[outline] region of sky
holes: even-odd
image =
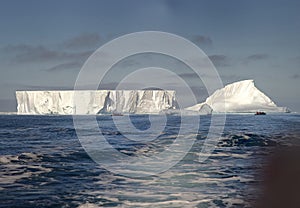
[[[83,64],[94,51],[105,43],[125,34],[143,31],[161,31],[175,34],[183,37],[191,41],[202,49],[211,59],[225,84],[246,79],[254,79],[257,87],[265,93],[279,106],[287,106],[293,111],[300,112],[300,92],[299,88],[300,74],[300,1],[258,0],[209,0],[205,1],[197,0],[154,0],[150,1],[142,0],[98,0],[91,0],[87,1],[79,0],[42,1],[36,0],[19,1],[15,0],[1,0],[0,15],[0,111],[16,111],[15,90],[55,90],[73,89],[76,78]],[[125,73],[144,59],[150,64],[158,60],[154,55],[151,59],[139,56],[118,65]],[[174,62],[166,60],[162,63],[173,62],[169,67],[173,67],[190,83],[199,81]],[[111,77],[106,84],[106,89],[114,86],[115,81]],[[200,102],[207,94],[200,89],[197,90]]]

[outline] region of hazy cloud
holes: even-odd
[[[69,63],[65,63],[54,66],[50,68],[46,69],[46,71],[50,72],[54,72],[64,70],[72,70],[79,69],[83,64],[84,63],[76,62],[67,62]]]
[[[216,67],[225,67],[230,66],[229,60],[227,56],[223,55],[210,55],[209,57],[210,59]]]
[[[100,90],[113,90],[117,88],[120,83],[118,82],[101,82],[98,87],[97,89]],[[143,87],[143,85],[139,83],[125,82],[127,83],[122,83],[121,90],[128,90],[139,89]],[[93,84],[88,83],[88,84],[83,85],[79,85],[78,84],[77,89],[84,90],[88,90],[95,89],[95,85]]]
[[[73,90],[73,85],[72,87],[70,86],[71,87],[65,86],[50,86],[34,85],[19,85],[22,86],[21,89],[26,91],[27,90]]]
[[[239,75],[235,75],[225,74],[227,75],[222,74],[224,75],[220,75],[222,81],[224,85],[230,84],[235,82],[243,80],[251,79],[253,78]]]
[[[95,33],[91,33],[89,34],[82,34],[76,37],[72,38],[68,40],[63,43],[64,47],[68,48],[69,49],[76,49],[87,48],[91,48],[89,47],[95,48],[95,46],[98,46],[101,40],[99,34]]]
[[[198,75],[195,73],[183,73],[179,74],[180,77],[184,79],[190,79],[197,78]]]
[[[219,75],[221,79],[223,82],[223,84],[227,84],[241,80],[247,79],[249,78],[237,75],[232,75],[228,74],[226,75],[222,74],[224,75]],[[219,78],[217,76],[213,76],[205,74],[201,74],[199,78],[196,73],[182,73],[178,75],[184,79],[199,79],[204,78],[204,79],[208,78],[211,79],[215,79]]]
[[[195,35],[197,36],[193,36],[191,40],[195,43],[200,45],[207,46],[211,46],[213,42],[212,41],[210,37],[201,35]]]
[[[130,67],[136,66],[135,67],[142,65],[141,64],[139,61],[130,59],[124,59],[126,60],[121,60],[121,62],[119,64],[120,66],[125,68]]]
[[[20,44],[18,45],[9,45],[4,48],[3,49],[4,52],[9,53],[15,56],[15,59],[22,62],[23,61],[25,61],[33,59],[43,60],[46,59],[53,59],[57,58],[61,56],[61,54],[55,51],[49,49],[43,46],[35,46],[24,44]]]
[[[245,59],[243,62],[244,64],[248,64],[250,62],[254,61],[258,61],[265,60],[269,58],[269,55],[268,54],[258,53],[259,54],[254,54],[247,57]]]
[[[4,52],[9,53],[13,56],[13,61],[17,63],[34,62],[55,61],[70,60],[87,59],[93,52],[94,51],[72,52],[67,52],[59,50],[54,50],[47,47],[41,45],[37,46],[35,46],[24,44],[21,44],[17,45],[10,45],[4,48],[3,49]]]
[[[204,102],[207,97],[209,97],[209,95],[206,88],[204,87],[195,86],[191,86],[191,89],[197,100],[197,102]]]
[[[2,48],[2,52],[3,51],[7,53],[13,53],[18,52],[20,53],[29,51],[33,49],[34,47],[27,44],[20,44],[16,45],[7,45],[6,47]]]
[[[125,82],[124,84],[123,82],[120,89],[124,90],[128,90],[139,89],[143,87],[143,85],[137,82],[138,83],[130,82]],[[100,83],[99,87],[97,88],[100,89],[105,90],[116,89],[117,87],[120,83],[116,82],[109,82],[105,83]]]
[[[290,77],[293,79],[300,79],[300,75],[299,74],[295,74]]]
[[[254,55],[249,55],[251,56],[246,57],[246,61],[251,61],[264,60],[269,58],[269,55],[265,54],[252,54]]]
[[[66,85],[61,85],[57,84],[53,85],[45,84],[36,84],[38,85],[23,83],[7,83],[4,85],[8,86],[12,86],[10,87],[14,90],[12,91],[16,91],[36,90],[73,90],[74,86],[74,84],[72,83],[63,83]]]
[[[290,58],[289,61],[290,62],[294,63],[298,65],[300,62],[300,56],[295,56],[297,57]]]

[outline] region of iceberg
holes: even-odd
[[[117,113],[128,114],[157,114],[164,110],[173,109],[177,109],[177,103],[175,97],[175,91],[169,90],[96,90],[92,91],[84,90],[79,91],[16,91],[17,105],[17,110],[18,114],[33,114],[44,115],[53,114],[66,115],[107,114]],[[79,107],[74,105],[79,103]],[[75,97],[78,98],[75,103]]]
[[[204,106],[206,107],[195,110],[191,109],[172,109],[164,110],[160,112],[161,114],[174,115],[190,116],[195,115],[208,115],[212,114],[212,110],[210,106],[206,105]]]
[[[244,81],[235,82],[231,84],[226,85],[224,88],[216,90],[212,95],[207,98],[205,102],[186,108],[188,110],[198,111],[207,105],[211,107],[214,112],[225,113],[225,112],[232,113],[251,113],[259,111],[270,112],[290,112],[289,108],[283,107],[279,107],[267,96],[257,88],[255,87],[254,80],[242,80]]]
[[[207,114],[207,115],[212,113],[213,111],[213,110],[208,104],[204,103],[199,103],[201,104],[197,104],[193,106],[186,108],[185,109],[186,112],[190,112],[190,114],[192,114],[191,112],[196,112],[198,114]]]
[[[287,107],[279,107],[265,94],[255,87],[253,80],[244,80],[227,85],[223,88],[217,90],[202,103],[183,109],[179,109],[175,96],[175,90],[89,90],[67,91],[16,91],[17,105],[17,114],[35,114],[44,115],[53,114],[66,115],[107,114],[157,114],[161,113],[170,114],[195,115],[211,114],[212,112],[221,113],[253,113],[258,111],[269,112],[291,112]],[[75,97],[80,99],[75,99]]]

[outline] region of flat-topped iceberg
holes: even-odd
[[[17,110],[19,114],[39,114],[43,115],[48,114],[54,114],[67,115],[78,114],[82,115],[89,114],[123,113],[138,114],[155,114],[165,110],[177,108],[177,103],[175,97],[175,91],[167,90],[169,91],[159,90],[98,90],[90,91],[85,90],[81,91],[16,91],[17,103]],[[76,102],[74,101],[76,96]]]
[[[186,110],[190,110],[197,111],[207,105],[211,107],[214,112],[219,112],[224,113],[222,112],[237,113],[250,113],[259,111],[270,112],[290,112],[288,108],[284,107],[279,107],[267,96],[257,88],[255,86],[253,80],[245,80],[226,85],[224,88],[216,90],[212,95],[207,98],[205,102],[186,108]]]

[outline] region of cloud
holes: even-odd
[[[259,60],[263,60],[269,58],[269,55],[265,54],[254,54],[249,56],[245,59],[253,61]]]
[[[20,44],[16,45],[8,45],[1,50],[8,53],[22,52],[26,52],[32,50],[34,47],[27,44]]]
[[[64,70],[68,70],[72,69],[70,70],[79,69],[83,64],[84,63],[76,62],[69,62],[65,63],[57,65],[54,66],[45,70],[45,71],[52,72],[60,71]]]
[[[300,61],[300,56],[296,56],[296,57],[291,58],[288,60],[292,63],[296,63],[295,64],[299,65]]]
[[[193,36],[191,40],[195,43],[200,45],[207,46],[211,46],[213,42],[212,41],[210,37],[201,35],[196,35],[194,36]]]
[[[51,50],[43,46],[34,46],[23,44],[19,45],[11,45],[6,47],[5,50],[11,53],[13,53],[14,57],[13,60],[16,62],[25,62],[38,61],[42,61],[53,60],[58,59],[65,55],[60,52],[56,52],[58,51]]]
[[[85,33],[87,34],[82,34],[73,38],[72,38],[68,40],[63,43],[64,47],[65,47],[68,49],[76,49],[87,48],[91,48],[89,47],[95,48],[95,46],[98,46],[101,40],[99,34],[95,33]]]
[[[227,56],[223,55],[210,55],[209,57],[210,59],[216,67],[225,67],[230,66],[229,60]]]
[[[121,90],[127,90],[140,89],[144,86],[143,85],[139,83],[127,82],[120,84],[122,85],[118,87],[118,85],[121,83],[117,82],[101,82],[98,87],[97,89],[100,90],[113,90],[117,88],[117,87]],[[77,89],[82,90],[88,90],[95,89],[95,84],[88,83],[88,84],[83,85],[79,85],[78,84]],[[98,83],[97,84],[98,86]]]
[[[184,79],[202,79],[200,78],[207,79],[217,79],[220,77],[214,76],[213,76],[205,74],[201,74],[199,78],[196,73],[182,73],[178,75]],[[224,84],[227,84],[238,81],[239,80],[247,79],[249,78],[237,75],[231,74],[225,74],[227,75],[222,74],[224,75],[219,75]]]
[[[191,86],[191,89],[195,96],[197,100],[197,102],[204,102],[205,100],[209,95],[206,88],[204,87],[195,86]]]
[[[299,74],[295,74],[290,77],[293,79],[300,79],[300,75]]]
[[[119,63],[121,67],[127,68],[130,67],[134,67],[134,66],[136,67],[141,65],[141,63],[139,61],[131,59],[124,59],[123,61],[122,59],[120,63]]]
[[[186,79],[192,79],[197,78],[198,75],[195,73],[180,73],[182,74],[178,74],[181,78]]]
[[[20,44],[18,45],[9,45],[2,49],[3,52],[9,53],[14,56],[13,57],[13,61],[17,63],[36,62],[54,61],[71,60],[76,60],[81,59],[79,60],[87,59],[93,52],[94,51],[72,52],[67,52],[59,50],[54,50],[47,47],[41,45],[37,46],[30,45],[24,44]]]
[[[254,61],[258,61],[265,60],[269,58],[269,55],[265,54],[254,54],[252,55],[251,55],[245,58],[243,62],[244,64],[248,64],[250,62]]]
[[[73,90],[74,86],[70,85],[71,86],[65,86],[57,85],[53,86],[45,85],[37,85],[21,84],[17,83],[13,85],[16,89],[16,90],[20,90],[24,91],[29,90]]]
[[[204,74],[200,74],[200,76],[197,76],[199,75],[193,72],[191,73],[182,73],[178,74],[181,78],[186,79],[195,79],[208,78],[212,79],[214,78],[218,78],[218,77],[210,75]]]

